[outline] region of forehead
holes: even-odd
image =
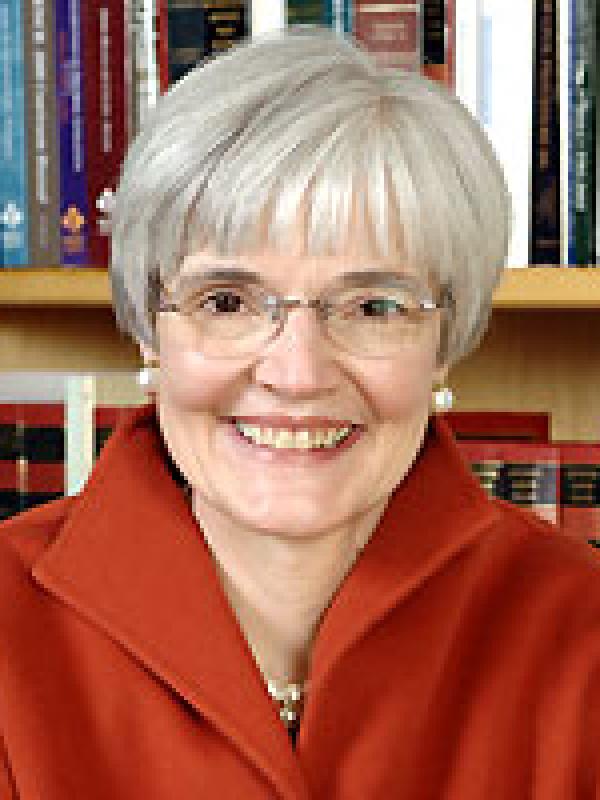
[[[372,231],[365,222],[364,210],[360,210],[359,193],[353,196],[347,234],[334,253],[325,255],[310,253],[307,244],[308,220],[306,198],[301,201],[292,224],[288,226],[285,243],[276,246],[269,242],[267,231],[272,208],[262,215],[258,230],[260,246],[230,255],[219,253],[214,245],[207,244],[195,249],[185,257],[172,281],[167,284],[168,288],[181,287],[218,270],[236,270],[238,280],[245,272],[274,290],[282,292],[305,292],[316,293],[331,284],[346,283],[350,284],[371,283],[378,280],[385,282],[386,273],[422,286],[431,286],[425,271],[410,264],[401,250],[397,227],[385,255],[377,252]],[[364,273],[364,280],[359,277],[359,273]]]

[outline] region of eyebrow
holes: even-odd
[[[348,287],[381,286],[393,286],[407,283],[414,285],[420,283],[414,275],[388,270],[359,270],[347,272],[335,277],[329,285]],[[225,280],[243,284],[266,286],[269,282],[256,272],[235,267],[221,267],[199,272],[189,273],[179,276],[176,282],[176,290],[180,291],[192,286],[197,286],[199,282],[204,282],[212,280]]]

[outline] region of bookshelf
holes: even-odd
[[[494,299],[494,309],[489,330],[478,350],[454,369],[448,381],[455,393],[457,410],[548,410],[552,412],[553,439],[600,441],[600,347],[596,346],[600,331],[600,269],[530,267],[506,271]],[[1,268],[0,273],[0,374],[13,371],[54,371],[84,373],[120,373],[128,386],[128,376],[142,364],[136,346],[117,331],[112,310],[108,275],[105,269],[77,268],[19,269]],[[251,6],[251,29],[255,34],[285,25],[285,0],[253,0]],[[518,66],[512,49],[502,67]],[[106,395],[106,402],[119,402],[123,387],[115,389],[116,397]]]
[[[456,395],[456,410],[551,410],[554,440],[600,441],[600,346],[596,346],[600,332],[600,270],[568,268],[531,268],[506,270],[495,297],[490,328],[479,349],[454,369],[448,381]],[[0,373],[25,370],[80,372],[134,372],[142,363],[136,347],[117,330],[111,305],[108,272],[101,269],[66,269],[26,270],[5,268],[0,271]]]

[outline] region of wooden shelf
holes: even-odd
[[[111,307],[110,283],[107,270],[87,268],[26,269],[0,268],[0,307]],[[506,270],[494,298],[494,307],[500,309],[600,309],[600,269],[532,267]]]

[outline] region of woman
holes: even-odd
[[[49,503],[2,524],[0,722],[5,763],[0,799],[135,798],[385,798],[591,800],[600,793],[600,570],[591,548],[561,538],[534,516],[488,497],[461,458],[450,433],[431,408],[431,395],[453,366],[476,346],[486,328],[492,296],[505,258],[510,226],[509,200],[500,167],[483,132],[455,98],[420,76],[384,73],[351,40],[312,28],[246,42],[186,76],[163,99],[128,153],[112,216],[112,286],[117,323],[138,344],[148,370],[150,403],[132,411],[110,438],[81,494]]]

